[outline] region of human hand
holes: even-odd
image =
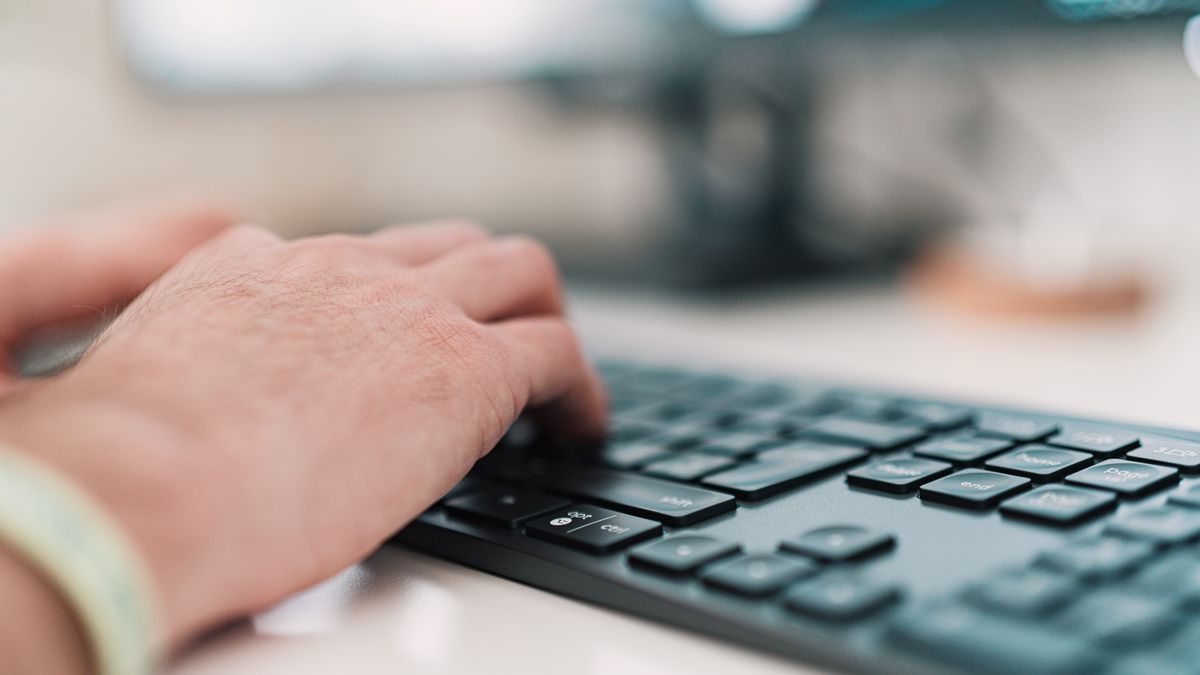
[[[24,385],[0,407],[0,438],[35,454],[70,475],[111,509],[142,549],[166,604],[168,632],[174,645],[221,620],[257,610],[358,560],[444,493],[493,445],[525,406],[548,410],[547,418],[582,435],[601,435],[605,420],[604,393],[564,319],[561,290],[550,254],[527,238],[490,239],[478,226],[451,224],[389,229],[365,238],[337,235],[286,242],[254,226],[237,226],[187,256],[126,309],[77,367],[53,379]]]

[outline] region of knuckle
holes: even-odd
[[[513,237],[506,242],[512,254],[532,269],[537,277],[549,283],[557,283],[559,276],[558,265],[551,251],[541,242],[530,237],[518,235]]]
[[[453,232],[465,241],[474,241],[487,239],[492,236],[491,230],[479,222],[471,219],[463,218],[452,218],[442,222],[442,227]]]
[[[289,245],[288,255],[295,262],[310,264],[337,265],[344,264],[362,255],[362,246],[360,241],[351,235],[341,234],[329,234],[304,239],[293,242]]]

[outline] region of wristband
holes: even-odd
[[[28,562],[52,584],[75,613],[89,643],[97,675],[146,675],[155,668],[159,643],[157,615],[158,605],[145,565],[121,528],[98,503],[64,477],[29,457],[0,445],[0,541]]]

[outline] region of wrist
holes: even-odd
[[[84,396],[65,378],[32,385],[0,405],[0,441],[11,445],[57,471],[102,505],[125,531],[145,563],[163,605],[165,635],[170,645],[177,645],[222,616],[212,591],[218,582],[213,553],[224,550],[212,524],[219,515],[219,500],[204,501],[205,492],[190,483],[203,478],[193,465],[197,453],[188,451],[180,434],[162,420],[114,397]]]
[[[90,672],[90,661],[87,643],[73,613],[53,587],[17,555],[0,546],[0,632],[0,673],[43,673],[47,675],[77,675]]]

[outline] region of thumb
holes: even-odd
[[[32,229],[0,245],[0,347],[6,355],[18,339],[46,325],[102,314],[106,309],[122,305],[135,297],[187,252],[237,221],[229,209],[213,201],[179,198],[114,207],[65,218]]]

